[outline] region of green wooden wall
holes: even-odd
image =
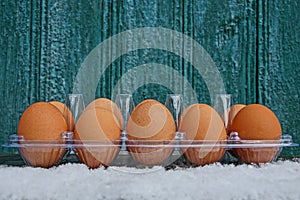
[[[46,101],[57,100],[63,102],[66,94],[73,92],[73,85],[78,71],[84,60],[95,47],[107,39],[121,32],[144,27],[160,27],[173,30],[189,36],[202,46],[212,58],[224,82],[227,93],[232,93],[235,97],[235,103],[261,103],[271,108],[280,119],[284,133],[292,134],[296,142],[300,143],[300,120],[299,116],[300,106],[299,98],[300,92],[300,3],[296,0],[193,0],[189,1],[173,0],[166,1],[118,0],[80,0],[76,1],[62,0],[0,0],[0,7],[0,96],[0,143],[4,143],[9,135],[16,131],[19,117],[27,106],[37,101]],[[150,63],[154,63],[169,66],[180,74],[184,76],[195,92],[199,102],[211,103],[207,85],[202,77],[191,63],[174,53],[159,49],[139,49],[127,53],[115,60],[111,60],[111,64],[102,75],[95,93],[95,97],[105,97],[112,98],[115,85],[122,76],[137,66]],[[171,92],[169,88],[162,85],[145,81],[144,85],[136,89],[133,95],[136,103],[147,98],[154,98],[164,103],[166,94]],[[300,148],[291,148],[284,151],[282,155],[300,156]],[[144,74],[144,77],[131,77],[147,80],[157,74]],[[15,152],[1,147],[0,153],[12,153]],[[178,84],[184,94],[186,86]],[[110,51],[117,52],[119,46],[115,46]],[[102,55],[102,59],[111,59]],[[172,76],[165,76],[172,81]]]

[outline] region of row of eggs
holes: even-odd
[[[67,118],[65,114],[67,109],[64,103],[56,102],[38,102],[31,105],[25,110],[20,119],[18,127],[18,135],[22,135],[25,140],[61,140],[61,133],[68,130],[74,131],[74,141],[103,140],[111,141],[120,139],[121,132],[125,126],[123,117],[121,112],[116,104],[110,100],[105,98],[99,98],[90,103],[74,125],[74,119]],[[179,118],[178,127],[178,131],[185,132],[186,140],[198,140],[196,141],[208,140],[223,141],[227,139],[227,133],[234,131],[239,133],[239,137],[244,140],[277,140],[282,133],[279,121],[273,112],[268,108],[259,104],[242,105],[238,104],[231,107],[230,116],[233,120],[226,129],[223,119],[211,106],[204,104],[192,104],[185,109]],[[138,104],[132,112],[128,120],[126,127],[127,136],[130,141],[147,141],[152,140],[158,141],[173,140],[176,127],[172,114],[164,105],[153,99],[147,99]],[[62,158],[66,150],[62,148],[47,148],[19,148],[23,157],[30,165],[35,166],[48,168],[58,163]],[[104,148],[77,148],[76,151],[79,160],[91,168],[96,168],[103,165],[108,166],[118,154],[119,146]],[[147,166],[159,164],[166,160],[171,154],[173,149],[169,148],[143,148],[134,146],[127,149],[135,160]],[[223,156],[225,152],[225,148],[216,147],[207,152],[207,149],[197,148],[188,148],[182,149],[186,158],[192,163],[198,165],[204,165],[219,161]],[[278,148],[268,148],[262,157],[260,152],[255,149],[245,149],[241,148],[235,150],[234,154],[247,163],[269,162],[278,152]],[[68,116],[73,115],[69,112]]]

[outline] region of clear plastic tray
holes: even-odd
[[[207,140],[203,141],[189,140],[184,139],[185,134],[177,131],[174,135],[174,140],[153,141],[149,140],[128,140],[124,137],[120,140],[73,140],[73,132],[63,132],[60,140],[25,140],[24,137],[14,134],[9,137],[7,144],[2,145],[5,147],[12,148],[18,148],[24,160],[28,165],[42,167],[50,167],[57,164],[68,151],[75,151],[80,161],[84,163],[91,168],[96,168],[102,165],[107,166],[121,153],[128,152],[134,160],[143,165],[148,166],[159,165],[168,159],[170,163],[176,160],[169,159],[175,152],[180,156],[175,158],[177,159],[183,154],[192,164],[199,165],[203,165],[213,163],[219,161],[227,151],[245,163],[263,163],[270,162],[276,159],[283,147],[288,147],[299,146],[293,142],[291,135],[283,135],[277,140],[241,140],[235,132],[231,134],[228,140]],[[121,147],[126,150],[120,151]]]
[[[125,141],[127,147],[159,148],[208,148],[217,147],[229,149],[242,148],[255,148],[278,147],[287,147],[300,146],[293,142],[292,136],[285,134],[281,136],[278,140],[243,140],[239,139],[237,133],[228,140],[184,140],[184,133],[177,132],[174,140],[109,140],[73,140],[73,132],[63,132],[61,140],[25,140],[23,136],[15,134],[10,135],[7,143],[2,145],[3,147],[12,148],[46,148],[44,147],[53,148],[76,148],[97,147],[101,147],[105,148],[110,147],[122,146],[122,142]]]

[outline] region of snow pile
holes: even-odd
[[[0,199],[68,199],[72,200],[79,199],[155,199],[159,200],[164,199],[218,199],[300,199],[300,162],[280,161],[272,164],[266,164],[259,167],[248,165],[241,165],[237,166],[216,164],[203,167],[183,169],[166,170],[161,167],[156,167],[149,169],[140,169],[121,167],[111,167],[107,169],[101,168],[94,170],[90,170],[85,166],[81,164],[68,164],[49,169],[45,169],[28,167],[0,167]]]

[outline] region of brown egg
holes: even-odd
[[[86,110],[91,109],[98,108],[102,108],[112,111],[114,115],[119,124],[121,130],[125,129],[124,128],[124,120],[122,114],[122,113],[116,104],[112,101],[106,98],[100,98],[96,99],[87,105]]]
[[[127,130],[127,135],[129,140],[142,140],[145,142],[140,142],[139,145],[149,144],[155,144],[150,142],[147,142],[147,140],[154,140],[156,145],[163,144],[162,140],[173,140],[176,129],[175,123],[172,115],[168,109],[162,104],[157,101],[152,99],[149,99],[139,103],[133,111],[128,121]],[[135,160],[145,165],[150,166],[160,164],[167,159],[170,155],[173,149],[171,148],[154,148],[132,147],[129,146],[128,149]],[[135,142],[129,143],[127,144],[136,144]]]
[[[208,140],[211,140],[210,144],[217,145],[225,142],[226,138],[226,132],[223,121],[217,112],[213,108],[208,105],[204,104],[194,104],[186,108],[180,118],[179,132],[186,132],[186,140],[194,140],[193,144],[206,144]],[[223,156],[225,152],[225,148],[221,147],[200,148],[191,147],[189,148],[183,148],[184,154],[189,161],[194,164],[204,166],[202,165],[213,163],[219,161]]]
[[[246,106],[247,105],[241,104],[236,104],[230,107],[229,116],[229,120],[227,128],[227,135],[230,136],[231,131],[232,133],[231,127],[234,119],[237,114],[240,110]],[[238,156],[235,150],[236,149],[229,149],[228,152],[233,156],[237,158],[238,158]]]
[[[67,127],[68,131],[74,131],[74,118],[71,112],[64,103],[63,103],[56,101],[50,101],[52,102],[48,102],[53,105],[58,109],[60,110],[60,111],[63,115],[67,123]]]
[[[76,148],[76,151],[80,160],[84,163],[91,168],[97,168],[101,166],[108,166],[113,160],[116,156],[118,152],[119,148],[119,141],[121,130],[118,123],[115,119],[115,117],[111,111],[106,109],[96,107],[92,109],[85,110],[78,120],[76,124],[74,134],[74,138],[78,144],[82,144],[84,147],[80,148]],[[91,140],[101,140],[101,143],[95,143],[93,144],[111,145],[111,147],[90,147],[89,145]]]
[[[258,104],[251,104],[240,110],[234,119],[232,126],[232,130],[238,132],[241,139],[248,140],[277,140],[281,136],[282,132],[281,128],[280,123],[276,116],[270,109],[265,106]]]
[[[50,145],[54,143],[64,143],[61,139],[61,134],[67,130],[67,126],[64,118],[60,111],[54,106],[48,103],[44,102],[39,102],[33,104],[26,109],[23,113],[20,119],[18,126],[18,135],[22,135],[25,140],[29,141],[40,140],[44,141],[43,144]],[[47,168],[53,166],[59,162],[62,158],[65,152],[65,148],[56,148],[50,147],[48,148],[20,148],[21,155],[25,159],[27,163],[33,166]],[[48,140],[54,142],[47,142]]]
[[[247,106],[240,110],[234,119],[232,126],[232,131],[238,132],[239,136],[242,140],[278,140],[282,133],[280,123],[276,116],[270,109],[265,106],[258,104],[252,104]],[[246,163],[263,163],[272,161],[276,156],[278,154],[279,148],[237,148],[236,151],[241,160],[242,160]]]
[[[232,123],[235,117],[240,110],[246,106],[247,105],[241,104],[236,104],[230,107],[229,115],[229,118],[230,122],[228,124],[227,130],[228,129],[227,133],[230,134],[231,130]]]
[[[277,158],[278,155],[280,151],[280,148],[278,147],[266,147],[262,148],[238,148],[234,151],[236,151],[239,158],[245,163],[250,164],[255,163],[253,164],[267,163],[272,161]]]

